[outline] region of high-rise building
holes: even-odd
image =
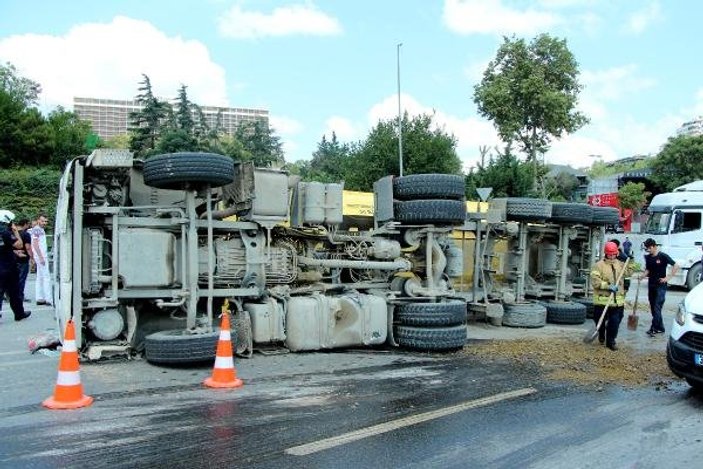
[[[684,123],[677,131],[677,136],[690,136],[694,137],[703,135],[703,116],[700,116],[692,120]]]
[[[142,106],[135,101],[125,100],[91,98],[73,97],[74,111],[80,119],[90,122],[95,133],[103,139],[126,134],[130,125],[129,112],[142,110]],[[238,126],[247,122],[263,121],[268,124],[269,114],[268,110],[241,108],[234,108],[210,106],[202,106],[201,109],[204,117],[209,127],[215,128],[219,115],[220,127],[225,133],[232,135]]]

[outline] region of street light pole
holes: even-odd
[[[403,163],[402,140],[402,118],[401,105],[400,82],[400,49],[403,43],[397,43],[397,83],[398,105],[398,124],[399,140],[398,144],[399,162],[399,176],[403,177]]]

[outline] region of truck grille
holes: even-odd
[[[695,332],[687,332],[681,337],[680,342],[684,344],[693,349],[703,351],[703,333]]]

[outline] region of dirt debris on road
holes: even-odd
[[[519,363],[531,363],[539,366],[550,379],[571,381],[583,385],[601,385],[614,384],[627,387],[656,386],[666,386],[675,378],[668,368],[665,355],[660,352],[641,352],[621,344],[619,351],[612,351],[597,342],[588,344],[573,338],[530,338],[504,341],[489,341],[470,344],[463,349],[463,354],[486,359],[503,359]]]

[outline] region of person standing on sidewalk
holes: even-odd
[[[651,337],[665,332],[665,329],[662,318],[662,308],[665,301],[667,286],[667,282],[679,271],[679,265],[667,254],[659,251],[659,247],[654,239],[648,238],[643,242],[645,249],[649,252],[645,256],[645,270],[641,278],[648,278],[648,296],[652,317],[652,321],[651,326],[647,333]],[[671,273],[667,276],[667,266],[672,266]]]
[[[37,305],[47,305],[51,304],[51,290],[49,270],[46,236],[45,228],[48,222],[46,215],[41,214],[37,217],[35,226],[31,230],[32,248],[33,256],[36,267],[35,301]]]
[[[25,290],[26,281],[30,268],[30,260],[32,257],[31,240],[31,236],[28,231],[29,225],[29,219],[21,219],[16,222],[23,245],[21,249],[15,250],[15,252],[17,259],[17,266],[19,274],[19,288],[23,301],[29,301],[26,299]]]
[[[605,242],[604,251],[605,257],[596,263],[591,270],[591,278],[593,287],[594,321],[597,325],[608,304],[607,316],[598,331],[599,340],[601,344],[605,343],[610,350],[619,350],[616,341],[620,324],[624,315],[625,296],[623,278],[626,274],[621,274],[626,267],[618,258],[619,250],[617,245],[613,241]]]
[[[19,289],[19,274],[17,268],[16,256],[14,251],[22,247],[22,243],[20,235],[16,226],[12,222],[14,219],[14,214],[7,210],[0,210],[0,306],[1,308],[2,298],[7,294],[9,298],[11,307],[16,321],[20,321],[29,317],[32,313],[24,310],[22,298]]]

